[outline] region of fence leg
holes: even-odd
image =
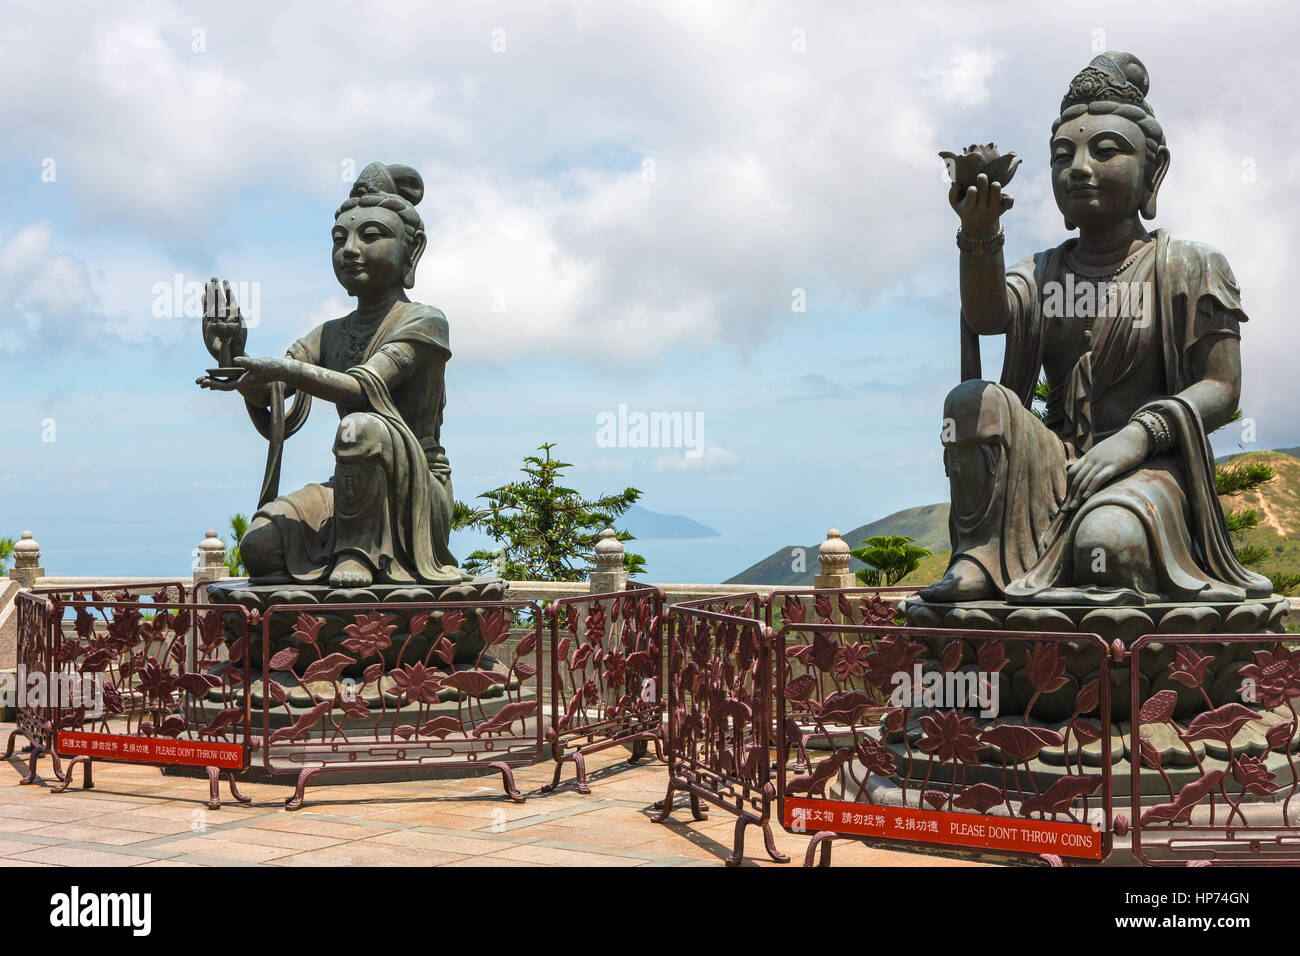
[[[675,792],[674,781],[670,778],[665,798],[658,803],[654,804],[652,808],[660,810],[659,814],[651,818],[651,821],[657,823],[664,823],[669,820],[673,811],[673,803]]]
[[[575,766],[577,781],[576,791],[580,794],[589,795],[591,791],[587,780],[585,764],[585,759],[581,752],[575,752],[572,757]]]
[[[30,755],[28,761],[28,770],[27,774],[20,777],[20,783],[25,785],[34,783],[36,779],[37,764],[41,751],[39,747],[33,746],[29,750]]]
[[[698,795],[692,792],[690,796],[691,810],[694,819],[698,821],[703,821],[708,819],[708,808],[703,804]]]
[[[806,851],[803,866],[807,868],[814,866],[814,857],[820,847],[820,854],[816,867],[829,867],[831,863],[831,851],[835,834],[830,831],[819,831],[812,837]]]
[[[248,804],[252,802],[252,798],[243,796],[237,789],[235,776],[232,771],[226,770],[225,772],[231,793],[239,803]]]
[[[560,782],[565,761],[572,760],[575,766],[577,778],[576,792],[580,794],[589,795],[591,792],[586,775],[585,760],[580,751],[572,754],[559,757],[556,761],[556,766],[552,782],[548,785],[544,785],[540,790],[546,794],[554,790]]]
[[[242,796],[237,789],[234,775],[231,771],[212,766],[206,768],[210,786],[210,795],[208,809],[217,810],[221,808],[221,802],[219,789],[220,777],[224,773],[228,781],[232,796],[241,803],[251,803],[251,798]]]
[[[64,773],[62,767],[62,761],[57,751],[52,749],[50,753],[52,764],[52,772],[57,780],[61,782],[64,780]],[[44,755],[44,751],[40,748],[34,748],[38,756]]]
[[[674,809],[673,803],[676,789],[671,781],[665,799],[659,803],[654,804],[652,808],[661,810],[658,815],[651,818],[651,822],[663,823],[668,821]],[[708,809],[696,794],[690,793],[690,806],[693,818],[697,821],[704,821],[708,819]]]
[[[735,830],[732,855],[724,862],[728,866],[737,866],[743,861],[744,853],[745,828],[751,825],[761,826],[763,832],[764,844],[766,852],[773,861],[779,863],[786,863],[790,861],[789,857],[778,850],[775,843],[774,835],[769,824],[749,815],[743,815],[738,818]]]
[[[290,811],[299,809],[303,804],[305,797],[305,788],[307,780],[323,768],[305,768],[300,771],[297,780],[294,793],[285,800],[285,810]]]
[[[210,810],[219,810],[221,806],[220,794],[219,790],[220,772],[219,768],[212,766],[207,766],[206,770],[209,781],[210,791],[208,806]]]
[[[32,784],[36,778],[36,766],[40,753],[40,748],[33,745],[24,749],[29,755],[28,762],[29,766],[27,774],[20,776],[20,784]],[[15,730],[10,733],[7,743],[6,751],[1,759],[7,760],[14,754],[14,741],[20,731]]]
[[[502,762],[495,762],[488,765],[492,769],[500,771],[503,777],[503,786],[506,794],[513,802],[523,804],[527,798],[516,788],[512,770],[509,765]]]
[[[83,765],[83,789],[93,789],[93,780],[91,774],[91,758],[81,755],[73,756],[68,764],[66,770],[59,778],[61,782],[59,786],[50,792],[61,793],[67,790],[73,779],[73,771],[78,764]]]
[[[544,785],[540,788],[542,793],[548,793],[554,790],[559,784],[563,770],[563,766],[565,758],[563,755],[554,757],[556,766],[551,784]]]
[[[733,852],[725,861],[725,865],[730,867],[737,866],[743,861],[744,850],[745,828],[755,821],[746,815],[741,815],[737,820],[734,833]]]
[[[774,862],[781,863],[786,863],[790,862],[790,857],[777,849],[773,831],[769,823],[762,824],[765,849],[769,856]]]
[[[629,764],[635,764],[647,754],[648,746],[646,739],[641,738],[633,741],[631,754],[627,762]]]

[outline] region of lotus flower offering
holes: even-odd
[[[964,190],[974,185],[979,174],[987,174],[990,183],[996,182],[1004,188],[1009,184],[1021,162],[1014,152],[1000,155],[995,145],[991,143],[983,145],[970,145],[960,155],[945,151],[938,154],[944,160],[951,181]]]

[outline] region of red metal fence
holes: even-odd
[[[545,793],[559,784],[566,761],[575,763],[578,793],[590,794],[584,756],[615,746],[632,746],[631,763],[643,757],[651,741],[662,759],[662,624],[664,593],[658,588],[630,583],[628,591],[562,599],[546,607],[550,641],[550,722],[546,734],[556,764],[553,782],[542,789]]]
[[[188,603],[183,583],[169,582],[104,592],[47,589],[17,595],[19,700],[6,758],[21,736],[31,753],[22,782],[35,781],[38,758],[49,754],[60,791],[82,764],[87,788],[94,759],[206,767],[215,809],[220,773],[234,781],[259,745],[267,772],[298,775],[288,808],[301,806],[307,781],[317,774],[415,769],[430,772],[498,771],[511,798],[522,801],[511,769],[538,763],[548,742],[558,784],[566,762],[576,765],[578,792],[589,792],[584,757],[615,746],[629,746],[634,761],[660,740],[666,710],[668,785],[656,822],[670,818],[676,793],[685,791],[697,820],[713,806],[737,817],[730,865],[742,861],[746,829],[761,826],[769,856],[785,863],[772,838],[772,814],[789,832],[812,834],[804,863],[828,863],[835,838],[1096,861],[1107,856],[1128,822],[1111,814],[1112,769],[1125,755],[1111,722],[1133,716],[1128,742],[1133,858],[1146,865],[1294,864],[1300,861],[1294,798],[1300,783],[1300,653],[1280,635],[1147,635],[1125,651],[1092,635],[900,627],[881,589],[797,590],[729,595],[665,607],[661,589],[636,585],[623,592],[567,598],[542,610],[532,602],[278,605],[259,616],[239,606]],[[251,708],[261,708],[262,738],[252,737]]]
[[[1159,634],[1144,636],[1132,644],[1128,681],[1132,720],[1130,733],[1132,840],[1133,854],[1146,866],[1300,864],[1300,801],[1295,800],[1300,783],[1300,723],[1295,702],[1300,696],[1300,650],[1283,642],[1285,635]]]
[[[248,802],[235,790],[234,773],[247,768],[252,746],[246,675],[250,621],[244,608],[217,609],[168,599],[173,592],[183,599],[184,588],[163,587],[148,599],[127,589],[107,598],[101,592],[20,593],[20,654],[25,698],[37,691],[41,701],[20,701],[17,727],[32,743],[32,762],[24,783],[34,780],[35,760],[44,753],[52,755],[59,792],[71,785],[75,766],[83,766],[83,787],[91,789],[93,760],[205,767],[210,781],[210,807],[219,808],[218,781],[224,773],[237,800]],[[60,757],[72,757],[65,770]]]
[[[47,675],[52,672],[56,628],[53,600],[24,590],[16,596],[17,633],[16,638],[16,726],[9,736],[3,760],[12,756],[16,739],[21,735],[27,742],[26,749],[29,754],[28,772],[20,777],[23,784],[30,784],[36,780],[37,762],[42,755],[51,754],[56,778],[62,780],[61,764],[53,743],[58,713],[46,698],[30,698],[26,691],[29,675]]]
[[[896,597],[901,593],[898,588],[863,587],[844,589],[782,589],[769,594],[764,604],[768,626],[783,627],[803,624],[811,618],[825,625],[840,624],[872,626],[893,626],[899,616],[893,601],[885,599],[886,593]],[[783,726],[781,758],[786,760],[792,747],[797,754],[796,771],[806,770],[808,766],[807,747],[816,731],[816,724],[804,701],[788,700],[786,704],[787,713],[780,718],[776,732]],[[883,714],[884,699],[876,696],[863,716],[877,717]],[[864,661],[847,664],[859,673]]]
[[[490,769],[501,773],[506,794],[517,803],[526,799],[515,786],[512,768],[532,765],[542,757],[543,722],[536,678],[542,665],[542,613],[535,603],[501,601],[318,605],[309,613],[300,605],[275,605],[264,611],[261,662],[265,670],[264,686],[254,688],[254,701],[262,707],[263,765],[270,774],[297,774],[296,788],[284,805],[291,810],[302,806],[307,779],[323,773],[420,769],[457,770]],[[509,647],[511,618],[523,612],[532,626],[515,647]]]
[[[703,803],[713,804],[737,816],[732,854],[726,865],[738,865],[743,858],[745,831],[750,826],[762,827],[767,854],[778,863],[789,859],[777,850],[769,822],[776,793],[771,777],[772,631],[762,621],[762,600],[754,594],[673,605],[674,618],[668,649],[665,702],[668,713],[668,786],[655,822],[666,822],[672,813],[675,793],[686,791],[695,820],[706,818]]]
[[[777,781],[782,826],[795,833],[814,831],[804,863],[810,866],[820,846],[822,865],[829,865],[831,839],[848,838],[1098,860],[1110,854],[1110,687],[1108,646],[1095,635],[937,629],[787,621],[775,639],[778,754],[815,744],[824,755],[810,760],[806,749],[792,771],[778,758]]]

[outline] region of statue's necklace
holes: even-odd
[[[383,318],[383,313],[375,317],[369,318],[366,324],[358,326],[349,324],[344,326],[345,340],[343,347],[345,357],[349,364],[358,364],[364,356],[366,349]]]
[[[1066,264],[1070,271],[1090,281],[1094,281],[1100,284],[1113,282],[1122,274],[1131,267],[1147,248],[1146,243],[1127,258],[1116,268],[1100,274],[1092,274],[1088,270],[1080,268],[1069,253],[1066,253]],[[1092,347],[1095,321],[1097,317],[1094,310],[1092,314],[1086,316],[1084,321],[1083,338],[1089,349]]]
[[[1145,244],[1120,264],[1117,268],[1101,273],[1096,273],[1080,266],[1073,258],[1070,253],[1066,253],[1067,264],[1072,272],[1084,278],[1101,282],[1107,282],[1112,281],[1125,271],[1139,258],[1146,248]]]

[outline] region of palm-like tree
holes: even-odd
[[[882,535],[866,539],[860,548],[851,550],[850,554],[868,566],[856,573],[856,577],[867,586],[891,586],[917,568],[921,560],[931,554],[929,550],[913,543],[915,539],[902,535]]]

